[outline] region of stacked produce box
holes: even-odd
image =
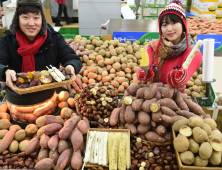
[[[142,1],[143,11],[143,19],[148,20],[158,20],[158,16],[164,7],[168,5],[172,0],[142,0],[141,3]],[[183,8],[186,12],[187,3],[187,0],[181,0],[181,3],[183,4]]]

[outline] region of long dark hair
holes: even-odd
[[[167,14],[163,16],[160,21],[159,29],[161,30],[161,25],[162,27],[163,22],[166,22],[168,25],[170,20],[171,21],[175,23],[179,23],[178,22],[182,24],[183,32],[186,32],[186,29],[184,23],[183,23],[181,18],[178,16],[174,14]]]

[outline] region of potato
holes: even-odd
[[[8,131],[9,130],[0,130],[0,139],[3,139],[5,135]]]
[[[21,141],[25,139],[26,135],[26,131],[23,129],[20,130],[15,133],[14,139],[18,141]]]
[[[166,139],[160,136],[155,132],[152,132],[150,131],[145,134],[145,138],[149,141],[161,143],[163,143],[167,140]]]
[[[38,130],[38,129],[37,125],[34,124],[30,124],[26,126],[25,130],[27,134],[35,134]]]
[[[36,125],[40,128],[46,125],[46,114],[45,116],[41,116],[36,119]]]
[[[191,152],[196,153],[200,152],[199,151],[199,145],[193,138],[189,138],[189,148],[188,148]]]
[[[17,152],[18,148],[19,148],[19,144],[17,140],[13,140],[9,146],[9,151],[13,153]]]
[[[190,137],[192,134],[192,129],[188,126],[182,126],[182,128],[181,126],[179,130],[180,134],[181,134],[185,136],[186,137]]]
[[[143,135],[149,131],[151,127],[151,125],[150,124],[146,125],[139,124],[137,127],[137,133],[141,135]]]
[[[185,164],[190,165],[194,162],[194,154],[190,151],[186,151],[182,153],[180,153],[180,157],[181,161]]]
[[[215,121],[213,119],[209,118],[205,118],[204,120],[203,118],[203,122],[207,124],[211,127],[212,130],[216,129],[217,125]]]
[[[198,86],[201,86],[202,82],[201,84],[200,78],[199,80],[197,75],[197,79],[194,80],[194,84]]]
[[[23,152],[25,151],[27,144],[28,146],[29,140],[24,140],[20,142],[19,145],[19,150]]]
[[[194,166],[205,167],[206,167],[208,163],[208,159],[205,160],[203,159],[199,156],[198,156],[194,158]]]
[[[177,132],[179,132],[180,127],[188,125],[188,120],[181,119],[181,120],[176,121],[173,125],[173,129]]]
[[[222,136],[221,132],[217,129],[215,129],[211,131],[211,135],[213,135],[218,136],[216,137],[220,140],[222,140]]]
[[[222,142],[217,138],[212,138],[210,141],[210,143],[212,147],[215,151],[222,151]]]
[[[198,143],[202,143],[207,141],[208,139],[207,133],[199,127],[195,127],[194,129],[193,127],[193,139]]]
[[[190,117],[188,123],[188,124],[191,128],[196,127],[202,127],[203,125],[203,119],[198,116],[193,116],[195,117]]]
[[[209,160],[209,162],[213,165],[219,165],[221,162],[221,152],[215,151],[214,150]]]
[[[72,109],[68,108],[69,107],[65,107],[61,110],[61,114],[60,112],[62,118],[65,119],[69,119],[70,118],[72,111],[73,113]],[[55,121],[55,123],[56,123],[56,122]]]
[[[203,122],[203,126],[201,127],[207,134],[209,137],[211,134],[211,128],[208,124],[204,123]],[[221,133],[220,134],[221,136]]]
[[[213,151],[212,147],[211,147],[210,143],[206,142],[205,142],[201,144],[199,150],[199,156],[203,159],[209,159]]]
[[[189,141],[185,136],[181,135],[179,136],[178,136],[174,139],[173,144],[174,144],[174,148],[179,152],[183,152],[187,151],[187,150],[189,147]]]
[[[44,129],[47,127],[45,126],[41,127],[37,132],[37,136],[38,135],[41,137],[44,133]]]
[[[161,136],[165,136],[167,132],[167,130],[165,126],[161,125],[157,126],[156,130],[157,134]]]
[[[191,81],[188,81],[186,85],[189,87],[191,87],[195,84]]]
[[[7,119],[1,119],[0,122],[0,130],[7,129],[9,129],[11,125],[10,121]],[[0,112],[0,114],[1,114],[1,113]]]
[[[68,99],[69,95],[70,94],[66,91],[61,91],[58,96],[58,98],[60,102],[65,101]]]

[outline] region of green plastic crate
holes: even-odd
[[[73,39],[77,36],[75,35],[80,35],[78,34],[62,34],[63,38],[66,39],[66,38],[70,39],[71,38]],[[85,37],[85,38],[89,39],[90,36],[81,35],[81,37]],[[102,36],[95,36],[98,37],[102,40]]]
[[[60,28],[59,33],[62,34],[70,34],[79,35],[79,29],[77,28]]]

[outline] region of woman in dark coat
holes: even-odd
[[[60,63],[65,67],[70,70],[73,75],[78,74],[82,66],[80,59],[76,54],[65,41],[63,37],[59,33],[55,32],[53,28],[46,23],[46,19],[44,14],[42,5],[41,0],[17,0],[17,6],[16,11],[11,25],[9,30],[5,31],[5,35],[0,38],[0,81],[6,82],[6,85],[16,92],[16,90],[13,85],[13,83],[16,79],[16,73],[21,72],[29,72],[34,71],[45,70],[47,66],[51,65],[59,68]]]

